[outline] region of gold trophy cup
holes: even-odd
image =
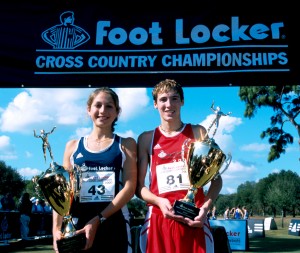
[[[76,230],[72,220],[72,216],[70,214],[71,205],[74,198],[76,194],[78,194],[81,185],[78,179],[81,172],[79,167],[74,167],[74,172],[72,175],[62,166],[53,161],[53,155],[54,154],[50,153],[51,159],[50,167],[36,180],[37,186],[51,206],[59,215],[63,216],[63,221],[62,230],[63,238],[57,242],[57,246],[60,253],[72,253],[84,248],[86,239],[84,234],[76,235]],[[43,143],[43,147],[47,145],[50,146],[46,138],[47,143]],[[43,138],[43,142],[45,141]],[[45,158],[45,152],[44,155]]]
[[[215,179],[220,175],[226,171],[230,164],[232,158],[230,153],[226,156],[220,148],[213,138],[216,132],[218,126],[218,122],[221,116],[227,116],[221,112],[219,107],[217,107],[217,112],[216,117],[207,130],[207,135],[214,123],[216,127],[212,137],[202,141],[195,141],[191,139],[186,139],[182,146],[182,158],[188,171],[190,186],[186,195],[184,199],[176,200],[173,207],[174,207],[175,214],[184,216],[189,218],[193,220],[199,213],[200,209],[196,207],[195,202],[195,194],[197,193],[198,189],[204,186],[211,181]]]

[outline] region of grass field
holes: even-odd
[[[286,217],[282,219],[281,217],[274,218],[274,219],[277,226],[277,230],[265,230],[265,238],[249,238],[249,251],[233,251],[233,253],[252,252],[260,252],[295,253],[300,253],[300,236],[288,235],[288,228],[292,217]],[[257,218],[263,218],[261,217],[254,217]]]
[[[249,251],[232,251],[232,253],[248,253],[254,252],[258,253],[262,252],[285,253],[300,253],[300,236],[288,235],[288,228],[292,217],[288,217],[284,218],[279,217],[274,219],[277,226],[277,230],[265,230],[265,237],[261,238],[249,238]],[[31,245],[27,247],[15,248],[8,251],[8,252],[13,253],[26,253],[30,252],[41,253],[55,253],[52,249],[51,240],[47,240],[44,244]],[[257,219],[263,219],[263,217],[250,217]],[[300,217],[295,217],[299,219]]]

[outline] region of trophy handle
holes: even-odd
[[[82,179],[81,174],[82,174],[81,167],[76,164],[74,164],[74,169],[73,173],[74,181],[74,196],[77,197],[79,196],[79,192],[81,188],[82,183]]]
[[[218,178],[218,176],[224,173],[228,168],[232,160],[232,156],[231,153],[228,153],[223,165],[224,165],[224,167],[221,171],[220,169],[216,177],[214,178]]]

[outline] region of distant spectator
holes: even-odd
[[[32,209],[32,203],[30,200],[30,198],[29,193],[25,192],[21,197],[20,199],[17,207],[20,213],[20,226],[21,238],[25,240],[28,239],[29,230],[30,216]]]
[[[227,207],[224,213],[224,218],[225,220],[230,218],[230,211],[229,207]]]
[[[243,219],[249,219],[249,213],[245,206],[242,207],[243,213]]]
[[[32,206],[32,213],[44,213],[44,209],[41,203],[40,199],[36,198],[38,199],[35,199],[35,202]]]
[[[235,211],[236,208],[234,206],[230,211],[230,215],[229,216],[234,219]]]
[[[11,194],[10,193],[6,193],[1,199],[2,210],[6,211],[10,211],[15,210],[16,207],[15,202]]]
[[[212,215],[212,219],[215,220],[217,219],[216,206],[213,206],[211,213]]]
[[[45,213],[50,213],[51,215],[52,211],[52,208],[49,203],[48,201],[45,201],[44,209]]]
[[[207,219],[209,220],[210,219],[212,215],[211,210],[208,210],[207,215]]]
[[[233,215],[233,218],[236,219],[242,219],[243,215],[243,213],[241,209],[240,210],[240,206],[236,206],[238,207],[232,209],[233,213],[232,211]]]

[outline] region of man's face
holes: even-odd
[[[154,101],[154,106],[159,112],[162,118],[166,120],[171,119],[175,117],[179,117],[180,115],[180,111],[182,104],[183,106],[183,100],[182,102],[178,93],[172,90],[171,91],[160,93],[158,94],[156,103]]]

